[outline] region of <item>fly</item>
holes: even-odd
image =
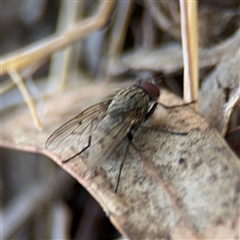
[[[88,108],[75,117],[64,124],[52,133],[46,141],[46,147],[53,145],[57,146],[65,139],[73,136],[81,138],[83,134],[88,136],[87,145],[80,151],[71,157],[61,162],[66,163],[90,148],[89,153],[89,160],[87,163],[88,168],[92,169],[98,166],[112,154],[119,144],[127,138],[128,142],[124,157],[121,163],[115,192],[117,192],[121,173],[128,150],[131,144],[135,133],[153,114],[158,104],[167,109],[185,105],[189,105],[189,103],[181,105],[168,107],[157,101],[159,97],[160,93],[159,87],[151,82],[142,80],[117,92],[116,94],[111,95],[102,101]],[[187,133],[177,133],[173,132],[171,133],[182,135],[187,135]]]

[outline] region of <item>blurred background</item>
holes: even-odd
[[[183,68],[181,48],[180,17],[178,1],[142,1],[119,1],[111,15],[107,25],[103,28],[90,34],[82,40],[75,43],[63,51],[57,53],[40,65],[22,73],[25,77],[26,83],[33,97],[38,98],[46,91],[51,92],[62,88],[62,82],[67,85],[72,81],[97,81],[134,79],[142,77],[159,76],[163,79],[162,84],[181,97],[183,86]],[[43,156],[14,150],[1,148],[1,201],[2,233],[3,239],[113,239],[120,238],[119,234],[111,224],[101,208],[85,189],[51,160]],[[60,34],[72,28],[74,24],[94,15],[97,11],[101,1],[57,1],[51,0],[33,1],[1,1],[1,56],[11,53],[39,41],[46,41],[51,34]],[[210,1],[206,0],[199,3],[199,46],[204,49],[212,49],[234,35],[239,26],[239,1]],[[12,84],[8,76],[4,73],[1,77],[2,89],[8,89],[1,99],[2,109],[23,102],[21,94]],[[216,62],[211,54],[206,58],[200,55],[200,82],[204,80],[216,66]]]

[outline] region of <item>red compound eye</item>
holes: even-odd
[[[150,98],[157,99],[159,97],[160,93],[160,92],[159,88],[155,85],[149,82],[143,81],[142,80],[139,86],[140,87],[147,93],[152,97]]]

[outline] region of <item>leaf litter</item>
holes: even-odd
[[[72,149],[66,146],[56,152],[44,148],[44,144],[47,138],[54,129],[68,119],[85,109],[87,104],[95,103],[107,95],[113,86],[109,85],[94,84],[71,89],[61,98],[57,95],[46,100],[46,105],[49,110],[43,120],[44,131],[38,132],[29,122],[29,113],[25,110],[4,112],[2,120],[2,146],[42,153],[50,157],[80,182],[98,201],[120,232],[132,239],[147,238],[204,238],[219,237],[231,238],[238,237],[239,215],[239,161],[219,134],[198,114],[189,107],[169,110],[164,109],[159,106],[146,126],[162,128],[178,132],[188,132],[188,136],[180,136],[146,128],[139,129],[134,137],[133,144],[142,151],[139,155],[134,149],[130,147],[122,172],[120,185],[117,193],[114,192],[120,164],[122,160],[125,142],[117,148],[102,165],[93,171],[89,171],[87,167],[88,153],[82,156],[77,157],[62,166],[61,162],[67,157],[71,157],[73,153]],[[179,104],[180,100],[163,89],[159,101],[169,106]],[[56,109],[56,104],[62,107]],[[151,224],[146,224],[146,218]],[[89,91],[94,98],[88,95]],[[79,142],[75,142],[76,148]],[[62,151],[65,155],[63,159]]]

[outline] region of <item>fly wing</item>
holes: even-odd
[[[127,135],[129,132],[131,128],[134,123],[132,122],[130,118],[119,118],[117,119],[110,116],[112,115],[107,115],[101,123],[98,129],[94,134],[92,140],[93,144],[91,145],[90,152],[90,158],[88,162],[88,166],[90,169],[95,167],[100,164],[110,156],[112,152],[116,149]]]
[[[111,95],[103,101],[92,106],[88,108],[75,117],[70,120],[64,124],[52,133],[47,140],[45,145],[47,148],[51,145],[51,148],[55,149],[60,146],[58,145],[65,146],[65,143],[69,145],[76,137],[80,142],[82,135],[91,135],[91,133],[95,131],[99,124],[105,116],[106,114],[107,109],[111,101],[112,101],[113,95]]]

